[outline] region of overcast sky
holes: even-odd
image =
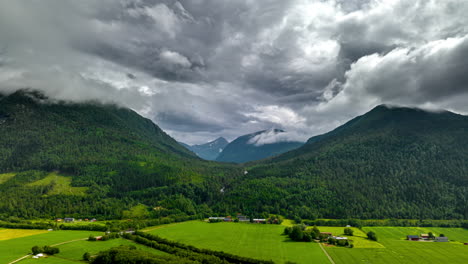
[[[240,135],[274,127],[288,131],[287,138],[304,140],[314,135],[328,131],[381,103],[433,108],[443,108],[462,113],[468,113],[468,2],[464,0],[338,0],[332,1],[318,0],[95,0],[0,0],[0,91],[11,91],[27,87],[43,90],[49,97],[78,101],[94,99],[122,104],[149,118],[176,139],[188,143],[203,143],[222,135],[230,141]]]

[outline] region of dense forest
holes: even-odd
[[[398,218],[427,219],[468,219],[468,136],[468,117],[446,112],[433,113],[415,109],[380,106],[365,114],[326,134],[312,138],[302,147],[270,159],[238,165],[204,161],[180,145],[149,120],[128,109],[93,102],[77,103],[53,101],[36,92],[20,91],[12,94],[0,96],[0,219],[7,220],[12,217],[33,218],[75,217],[80,218],[96,217],[110,219],[133,218],[144,219],[170,216],[183,217],[187,216],[232,215],[238,212],[251,216],[266,217],[271,213],[307,219],[324,218]]]
[[[448,112],[429,112],[417,109],[379,106],[366,114],[358,117],[329,133],[311,138],[305,146],[269,160],[249,164],[249,174],[230,189],[226,202],[235,208],[242,206],[253,208],[258,211],[279,211],[284,214],[295,212],[304,218],[324,217],[337,218],[355,217],[362,218],[373,218],[460,219],[468,219],[468,146],[468,117]],[[246,198],[241,201],[238,197]],[[257,190],[254,194],[250,190]]]

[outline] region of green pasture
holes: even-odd
[[[278,263],[283,263],[287,261],[291,261],[297,263],[329,263],[328,259],[320,248],[318,243],[310,242],[292,242],[287,237],[282,235],[285,226],[279,225],[240,223],[228,223],[224,222],[216,223],[210,223],[199,221],[186,222],[158,227],[148,232],[162,237],[198,247],[227,252],[233,254],[260,259],[272,260]]]
[[[65,259],[72,260],[82,260],[82,257],[85,252],[88,252],[92,255],[96,255],[101,251],[103,251],[113,247],[116,247],[122,245],[135,245],[138,249],[150,252],[154,254],[161,255],[167,255],[167,253],[163,252],[135,243],[135,242],[123,239],[111,239],[113,240],[101,241],[79,241],[58,246],[60,252],[57,256]]]
[[[31,252],[31,248],[36,245],[42,246],[45,245],[52,245],[64,242],[78,239],[87,238],[90,234],[97,235],[103,234],[101,232],[87,231],[52,231],[46,233],[40,234],[0,241],[0,263],[8,263],[21,257],[26,255]]]
[[[53,188],[47,192],[47,195],[56,195],[60,194],[69,195],[85,195],[88,187],[71,187],[72,178],[59,175],[54,171],[44,178],[40,180],[27,184],[27,186],[47,186],[53,183]]]
[[[372,231],[376,233],[378,238],[378,243],[382,245],[382,248],[361,248],[357,247],[352,249],[336,247],[324,247],[337,264],[370,263],[374,264],[387,263],[458,263],[468,263],[468,246],[464,246],[461,242],[468,240],[468,230],[460,228],[436,228],[430,227],[426,228],[412,227],[364,227],[364,232]],[[457,240],[446,243],[406,241],[406,235],[418,235],[431,232],[437,235],[442,233],[452,240]]]

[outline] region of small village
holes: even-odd
[[[236,216],[236,217],[229,216],[221,217],[215,217],[213,216],[208,218],[207,222],[243,222],[262,223],[267,223],[267,219],[259,218],[254,218],[252,219],[248,217],[238,213]]]

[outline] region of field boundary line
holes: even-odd
[[[335,264],[335,263],[331,257],[325,249],[323,248],[322,243],[319,243],[319,245],[322,250],[328,258],[331,264]]]
[[[140,231],[144,232],[148,232],[159,229],[175,225],[179,224],[177,223],[171,223],[173,224],[169,224],[157,226],[152,228],[143,229]]]
[[[8,263],[8,264],[12,264],[20,261],[30,256],[29,254],[13,261]]]
[[[69,243],[80,241],[86,240],[89,238],[81,238],[83,239],[79,239],[68,241],[63,242],[52,245],[50,246],[57,246]]]

